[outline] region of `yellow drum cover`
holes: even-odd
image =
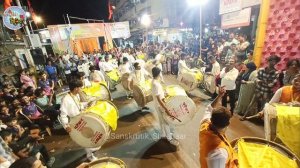
[[[89,87],[82,89],[88,96],[91,96],[96,97],[101,99],[99,100],[111,100],[111,95],[109,90],[106,85],[107,84],[99,83],[92,82],[92,85],[93,86]]]
[[[299,134],[300,126],[300,107],[296,107],[284,105],[276,104],[277,119],[276,128],[276,137],[280,139],[289,149],[299,157],[300,157],[300,132]]]
[[[128,91],[129,91],[128,84],[129,81],[128,80],[130,74],[128,73],[126,73],[122,75],[121,79],[121,83],[124,89]],[[133,88],[133,82],[131,82],[131,88]]]
[[[150,80],[147,80],[146,83],[143,84],[133,85],[133,97],[136,102],[137,103],[139,107],[143,107],[147,105],[146,104],[152,101],[153,99],[151,92],[151,84]]]
[[[106,72],[107,76],[113,81],[117,83],[120,81],[120,74],[118,70],[116,69],[113,70],[109,72]]]
[[[195,70],[192,72],[187,72],[183,73],[178,76],[178,79],[180,86],[184,88],[184,90],[189,91],[191,91],[198,87],[201,82],[203,82],[203,76],[202,72],[199,71],[201,70]]]
[[[238,157],[239,167],[244,168],[251,168],[249,167],[258,168],[298,168],[300,162],[298,158],[290,151],[284,147],[274,142],[268,141],[263,139],[251,137],[245,137],[240,139],[232,141],[231,143],[233,147],[238,153]]]
[[[144,55],[146,54],[140,54],[136,57],[139,59],[146,61],[147,59],[148,58]]]
[[[117,127],[118,111],[116,107],[111,102],[107,101],[98,101],[94,106],[87,108],[84,112],[77,116],[70,119],[70,126],[72,130],[69,135],[70,135],[71,139],[79,145],[83,147],[90,148],[101,147],[107,140],[109,138],[110,130],[115,130]]]
[[[89,164],[89,168],[127,168],[126,164],[121,160],[117,158],[109,157],[105,157],[103,158],[97,159],[97,160],[90,163]]]
[[[169,85],[164,88],[166,97],[170,97],[182,95],[180,96],[187,96],[187,95],[184,89],[181,87],[177,85]]]
[[[180,120],[180,121],[177,120],[172,118],[165,113],[162,108],[161,111],[163,112],[163,116],[166,122],[173,125],[183,125],[193,119],[193,118],[196,113],[196,106],[193,100],[189,98],[184,90],[184,89],[179,86],[173,85],[165,87],[165,91],[167,96],[165,100],[167,108],[170,110],[171,114]]]

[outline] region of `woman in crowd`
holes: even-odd
[[[281,85],[287,86],[292,84],[292,81],[295,76],[300,73],[300,60],[298,59],[292,59],[287,62],[287,67],[286,72],[285,70],[282,74],[281,72],[280,79]]]
[[[250,103],[254,101],[255,85],[254,83],[256,79],[257,75],[256,65],[252,62],[251,62],[247,64],[246,65],[246,70],[244,74],[242,75],[241,80],[241,84],[238,101],[237,100],[238,104],[237,107],[236,112],[241,115],[245,114],[248,109],[249,111],[249,107],[251,107],[251,105]]]
[[[23,86],[21,87],[26,88],[30,86],[34,88],[35,90],[36,86],[34,80],[27,74],[25,70],[21,70],[20,73],[20,82],[23,83]]]

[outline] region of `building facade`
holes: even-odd
[[[114,14],[115,21],[129,21],[131,33],[132,37],[145,37],[145,34],[148,34],[149,40],[152,41],[157,41],[158,39],[154,40],[154,36],[159,37],[160,35],[163,36],[170,34],[169,31],[176,32],[174,29],[181,28],[183,20],[182,16],[182,12],[184,8],[184,2],[186,1],[180,0],[114,0],[116,7]],[[150,15],[151,21],[151,25],[146,29],[141,23],[141,19],[144,14]],[[173,39],[178,38],[173,35]]]

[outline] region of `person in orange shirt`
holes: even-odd
[[[199,136],[200,144],[200,162],[201,168],[233,168],[238,167],[238,162],[236,154],[225,135],[226,130],[230,123],[231,114],[230,110],[224,107],[220,106],[222,98],[226,91],[223,87],[219,90],[219,94],[215,100],[209,105],[208,105],[206,110],[205,115],[201,123]]]
[[[290,86],[285,86],[277,90],[276,92],[270,101],[269,104],[274,103],[283,103],[287,104],[300,105],[300,74],[296,74],[292,81],[292,85]]]

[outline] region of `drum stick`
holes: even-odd
[[[173,118],[180,122],[183,122],[181,120],[173,116],[172,115]]]
[[[254,118],[259,118],[260,116],[259,112],[258,114],[251,116],[245,118],[248,120]]]

